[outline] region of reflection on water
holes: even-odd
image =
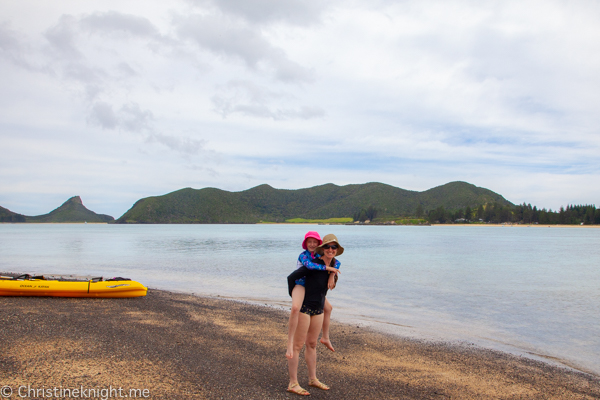
[[[328,295],[336,310],[334,316],[381,322],[397,333],[424,337],[505,343],[528,351],[566,359],[600,373],[600,325],[597,321],[600,314],[600,229],[480,227],[410,227],[271,225],[103,225],[1,224],[0,229],[0,269],[6,271],[116,276],[126,275],[155,288],[240,298],[287,305],[288,297],[285,277],[294,269],[304,233],[309,230],[336,234],[347,251],[340,257],[342,273],[338,287]]]

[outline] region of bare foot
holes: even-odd
[[[321,337],[320,342],[324,345],[330,350],[333,352],[335,352],[335,351],[329,339],[323,338],[322,338]]]
[[[293,345],[289,345],[286,351],[286,358],[291,359],[293,358]]]

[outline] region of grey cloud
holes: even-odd
[[[80,22],[82,27],[89,32],[123,34],[133,36],[141,37],[160,38],[159,31],[148,19],[129,14],[118,13],[113,11],[102,13],[96,13],[83,17]]]
[[[7,24],[0,24],[0,49],[5,52],[19,51],[21,46],[16,36],[16,32],[13,31],[8,28]]]
[[[25,65],[29,64],[25,60],[25,51],[23,43],[19,40],[17,32],[14,31],[8,28],[7,24],[0,24],[0,55],[1,55],[18,65]]]
[[[92,107],[90,114],[88,118],[88,123],[98,126],[104,129],[116,129],[119,123],[118,117],[114,112],[112,108],[108,103],[102,102],[96,102]]]
[[[282,57],[274,58],[272,61],[275,66],[276,77],[280,80],[286,82],[292,82],[296,81],[307,82],[314,82],[314,73],[312,69],[308,69],[296,63],[291,61],[287,57],[283,56]]]
[[[70,15],[62,15],[56,25],[46,31],[44,35],[54,50],[61,54],[62,56],[74,59],[79,59],[82,55],[80,51],[78,50],[75,42],[77,26],[77,22],[76,18]]]
[[[292,101],[292,97],[288,95],[271,91],[246,81],[233,81],[219,88],[220,93],[212,97],[212,101],[216,112],[225,118],[229,115],[234,114],[238,114],[255,117],[277,120],[322,118],[325,114],[324,110],[318,107],[312,106],[288,107],[281,107],[281,104]],[[272,106],[274,102],[278,106]]]
[[[230,100],[215,96],[212,100],[216,111],[224,117],[224,118],[231,114],[237,113],[250,116],[276,119],[276,115],[267,106],[260,104],[235,104]]]
[[[126,62],[120,62],[115,68],[102,69],[101,63],[94,63],[93,59],[83,44],[89,42],[89,37],[81,34],[112,34],[146,38],[154,44],[166,41],[159,33],[157,28],[145,18],[114,12],[96,13],[79,17],[75,17],[71,15],[62,15],[54,26],[46,30],[44,36],[49,44],[52,52],[52,58],[47,62],[68,82],[75,82],[81,85],[82,92],[88,101],[93,101],[114,82],[120,79],[135,76],[135,71]],[[107,47],[110,51],[110,43]]]
[[[79,81],[84,83],[96,81],[99,81],[106,77],[107,75],[102,69],[94,68],[81,63],[70,63],[65,66],[64,71],[65,76],[73,80]]]
[[[138,104],[134,103],[129,104],[125,105],[121,108],[121,123],[123,127],[129,131],[136,132],[141,132],[145,130],[149,130],[154,119],[153,113],[148,110],[142,110]]]
[[[53,76],[53,72],[46,66],[38,62],[35,57],[35,52],[33,52],[30,44],[22,34],[9,28],[7,24],[0,24],[0,58],[4,58],[16,65],[29,71],[45,73]]]
[[[117,72],[121,75],[125,77],[130,77],[137,76],[138,74],[129,64],[125,62],[120,62],[116,67]]]
[[[289,82],[305,82],[313,80],[311,71],[290,60],[282,49],[272,46],[263,36],[260,31],[243,24],[238,23],[230,19],[217,16],[201,16],[197,15],[176,21],[179,35],[184,38],[189,39],[201,47],[223,56],[231,58],[242,59],[249,68],[256,69],[264,65],[269,69],[273,69],[277,79]]]
[[[101,68],[91,65],[82,52],[79,50],[77,40],[80,34],[80,28],[79,19],[69,15],[62,15],[56,25],[46,30],[44,37],[50,45],[52,57],[46,61],[49,66],[57,71],[57,75],[61,76],[69,83],[76,83],[80,84],[83,93],[88,101],[94,101],[103,90],[110,77],[108,73]]]
[[[87,66],[85,63],[79,62],[67,62],[63,67],[63,76],[73,82],[79,82],[82,86],[85,97],[88,101],[92,101],[102,93],[104,85],[109,75],[104,70]]]
[[[148,134],[147,140],[149,143],[156,142],[161,144],[173,150],[185,155],[194,155],[200,153],[204,148],[207,141],[192,139],[188,137],[183,138],[175,136],[155,133]]]
[[[324,117],[325,113],[323,109],[316,107],[302,106],[296,109],[287,108],[273,108],[266,105],[256,104],[233,104],[222,99],[215,98],[213,101],[218,112],[224,117],[236,113],[249,116],[263,118],[269,118],[275,120],[304,119],[311,119]]]
[[[327,2],[320,0],[288,0],[284,1],[278,0],[215,0],[215,2],[221,9],[230,13],[244,16],[246,19],[257,22],[284,21],[304,25],[311,24],[319,20],[321,11],[326,7]]]
[[[99,101],[93,104],[90,114],[88,118],[88,123],[98,126],[104,129],[123,129],[127,131],[139,133],[140,132],[151,130],[154,117],[151,111],[147,110],[142,110],[139,104],[133,103],[123,105],[116,113],[110,104],[102,101]]]
[[[149,110],[143,110],[138,103],[131,103],[123,105],[119,110],[115,111],[111,105],[105,102],[99,101],[92,106],[88,120],[89,124],[101,127],[102,129],[111,130],[121,129],[125,131],[144,135],[147,143],[158,143],[167,147],[172,150],[187,156],[198,154],[203,151],[207,141],[194,139],[187,137],[180,137],[156,132],[153,125],[154,121],[153,113]]]
[[[314,106],[303,106],[299,110],[295,110],[290,116],[293,116],[298,118],[305,119],[322,118],[325,116],[325,112],[322,108]]]
[[[288,0],[284,1],[278,0],[191,0],[191,2],[205,7],[212,6],[217,8],[226,14],[233,15],[240,17],[252,23],[265,23],[278,22],[282,21],[298,25],[309,25],[318,22],[323,11],[329,6],[329,2],[318,0]]]
[[[202,171],[213,177],[217,177],[220,176],[220,173],[214,169],[201,166],[194,164],[190,165],[187,165],[186,168],[187,168],[194,171]]]

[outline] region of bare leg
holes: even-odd
[[[316,348],[319,334],[321,330],[323,321],[323,314],[313,315],[315,316],[310,317],[310,326],[309,326],[305,342],[306,344],[305,354],[305,358],[307,365],[309,376],[309,381],[316,379],[316,363],[317,357]]]
[[[322,337],[319,341],[324,345],[330,350],[334,352],[335,351],[330,341],[329,334],[330,319],[333,307],[326,297],[324,307],[324,315],[322,332]]]
[[[289,319],[288,330],[288,340],[286,354],[286,358],[291,359],[294,355],[293,347],[294,343],[294,336],[298,324],[299,312],[303,302],[305,293],[305,287],[301,285],[296,285],[292,291],[292,305]]]
[[[298,377],[297,377],[299,358],[299,354],[304,344],[311,321],[311,318],[306,314],[300,313],[297,320],[297,328],[294,333],[293,356],[288,359],[288,367],[290,379],[288,387],[288,391],[300,394],[300,389],[302,389],[298,384]]]

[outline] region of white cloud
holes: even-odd
[[[156,131],[155,126],[155,118],[151,111],[141,109],[140,105],[136,103],[123,104],[116,112],[111,105],[100,100],[93,105],[87,122],[106,130],[119,130],[141,134],[145,139],[145,143],[158,143],[185,156],[197,155],[204,151],[207,143],[206,140],[200,140],[192,138],[161,133]]]
[[[312,82],[312,71],[289,59],[284,50],[271,45],[260,30],[228,17],[220,15],[198,15],[176,18],[176,24],[179,36],[192,41],[200,47],[221,56],[234,60],[241,60],[249,69],[259,71],[263,70],[272,72],[274,77],[285,82]]]
[[[321,174],[323,164],[336,174],[337,184],[378,181],[420,191],[449,181],[464,180],[495,190],[516,202],[535,202],[539,207],[556,208],[569,202],[600,204],[600,189],[583,183],[599,179],[600,115],[596,110],[600,100],[600,5],[591,1],[476,2],[472,1],[354,1],[346,2],[255,0],[179,0],[169,3],[152,0],[145,2],[55,1],[42,4],[25,0],[0,4],[0,138],[12,157],[0,159],[1,205],[18,212],[34,193],[70,196],[89,190],[114,208],[102,211],[118,217],[138,198],[190,186],[240,190],[263,183],[286,188],[308,187],[332,181]],[[53,149],[65,157],[40,156],[38,145]],[[90,189],[86,174],[115,198]],[[108,172],[99,174],[86,166],[88,159],[99,170]]]
[[[272,91],[266,88],[257,86],[251,82],[245,81],[233,80],[220,87],[217,94],[212,97],[212,101],[215,107],[215,111],[225,118],[229,115],[238,113],[244,115],[263,118],[269,118],[274,120],[295,119],[305,119],[320,118],[325,115],[324,110],[317,106],[311,106],[305,105],[297,107],[291,106],[287,104],[296,100],[290,95],[285,93]]]

